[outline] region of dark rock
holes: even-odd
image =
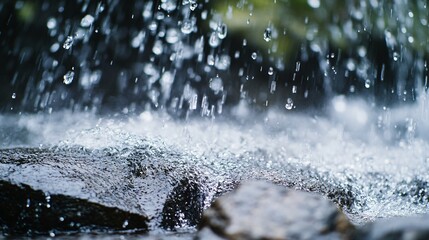
[[[69,231],[95,230],[122,231],[126,230],[143,231],[147,231],[148,227],[147,222],[147,217],[112,207],[108,207],[82,199],[79,199],[60,194],[50,195],[39,190],[35,190],[26,184],[16,185],[0,180],[0,213],[0,223],[3,227],[3,231],[10,234],[19,233],[51,233]]]
[[[91,151],[77,148],[69,149],[24,149],[18,148],[0,150],[0,230],[5,234],[29,234],[76,231],[121,231],[125,230],[144,231],[160,227],[171,228],[182,225],[185,221],[189,227],[198,223],[203,208],[204,192],[197,181],[198,171],[192,170],[192,166],[180,163],[186,157],[171,150],[162,152],[151,146],[143,144],[141,149],[118,151]]]
[[[421,215],[423,216],[405,217],[400,217],[388,219],[382,219],[366,225],[357,231],[355,238],[357,240],[369,239],[374,240],[399,240],[403,239],[410,240],[424,240],[429,239],[429,215]]]
[[[346,238],[353,231],[353,227],[335,205],[323,197],[310,193],[296,191],[264,182],[257,182],[245,183],[239,187],[235,192],[221,197],[214,202],[211,208],[204,212],[200,231],[198,237],[200,239],[216,238],[220,237],[228,239],[336,239]]]
[[[178,227],[196,226],[199,223],[203,209],[204,197],[201,190],[198,189],[200,188],[196,183],[191,183],[187,180],[182,180],[173,190],[169,195],[164,205],[161,226],[166,229],[174,229]]]

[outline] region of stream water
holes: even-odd
[[[76,0],[55,3],[23,1],[0,3],[1,17],[9,19],[0,32],[2,46],[1,55],[10,57],[10,63],[0,73],[0,82],[4,87],[0,92],[0,148],[27,147],[57,147],[65,149],[80,146],[86,149],[118,152],[139,147],[142,139],[166,149],[173,148],[190,155],[197,164],[210,165],[219,179],[233,171],[249,180],[255,172],[276,183],[288,178],[294,188],[306,188],[306,184],[290,167],[310,169],[330,185],[346,187],[354,196],[353,204],[345,210],[354,223],[361,224],[379,218],[429,213],[429,96],[427,92],[428,13],[425,0],[414,3],[398,0],[392,4],[382,1],[346,1],[330,19],[330,4],[315,0],[309,0],[302,6],[295,1],[238,1],[216,4],[211,1],[182,0],[134,1],[128,5],[115,0],[97,1]],[[41,30],[43,37],[30,37],[37,29]],[[381,41],[383,50],[377,51],[377,39]],[[41,25],[36,23],[36,17],[43,20]]]

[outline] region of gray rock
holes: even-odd
[[[345,238],[353,231],[353,227],[335,205],[323,197],[311,193],[296,191],[286,188],[265,182],[258,181],[256,182],[250,182],[242,185],[235,191],[219,198],[213,203],[211,207],[204,212],[200,231],[198,235],[198,239],[215,239],[221,237],[227,239],[338,239]]]
[[[424,240],[429,239],[429,215],[420,215],[422,216],[405,217],[401,217],[386,219],[381,219],[374,222],[366,225],[359,229],[356,234],[355,239],[358,240],[368,239],[375,240]]]

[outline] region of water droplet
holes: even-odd
[[[354,71],[356,69],[356,65],[353,59],[349,59],[347,62],[346,66],[349,71]]]
[[[275,70],[271,67],[269,67],[268,71],[268,75],[271,75],[269,76],[273,75],[274,71]]]
[[[166,35],[166,39],[167,43],[173,44],[177,42],[178,42],[181,36],[179,31],[177,31],[179,30],[175,28],[171,28],[167,30]]]
[[[256,60],[257,56],[257,54],[258,53],[254,52],[251,54],[251,58],[254,60]]]
[[[153,49],[152,47],[152,51],[155,55],[159,55],[162,54],[163,50],[163,46],[161,41],[159,40],[157,40],[154,44]]]
[[[65,219],[64,217],[59,217],[59,219],[62,223]]]
[[[263,35],[264,40],[267,42],[271,41],[272,37],[272,32],[271,28],[266,28]]]
[[[211,47],[215,47],[219,46],[221,41],[220,40],[218,36],[215,32],[211,32],[213,33],[211,34],[209,40],[209,44]]]
[[[320,0],[307,0],[308,3],[310,7],[315,8],[319,8],[320,6]]]
[[[69,49],[70,49],[73,44],[74,40],[75,39],[71,36],[68,36],[65,41],[63,45],[63,48],[68,50]]]
[[[125,220],[122,225],[123,228],[126,228],[127,227],[129,223],[128,224],[128,220]]]
[[[161,0],[162,4],[161,2],[161,8],[166,11],[169,12],[174,11],[176,9],[177,5],[176,0]]]
[[[368,79],[366,79],[365,82],[365,88],[370,88],[371,86],[371,81]]]
[[[63,77],[63,83],[67,85],[71,84],[73,82],[74,76],[75,75],[74,71],[68,71]]]
[[[148,29],[153,32],[157,30],[158,25],[156,21],[152,21],[148,26]]]
[[[218,37],[220,38],[218,39],[224,39],[227,35],[227,28],[226,24],[221,24],[219,25],[218,25],[217,29],[216,29]]]
[[[185,20],[182,23],[181,29],[182,33],[186,34],[190,34],[193,31],[194,27],[193,21],[189,19]]]
[[[210,54],[207,56],[207,64],[211,66],[213,66],[215,63],[215,59],[214,55]]]
[[[52,51],[53,53],[58,51],[60,47],[60,44],[56,43],[55,43],[51,45],[50,49],[51,53]]]
[[[294,104],[292,99],[290,98],[288,98],[287,101],[286,106],[285,104],[285,108],[288,110],[291,110],[293,108]]]
[[[89,27],[93,24],[94,20],[94,17],[88,14],[89,15],[87,15],[81,19],[81,21],[80,25],[83,27]]]
[[[48,29],[53,29],[57,26],[57,22],[55,18],[49,18],[48,22],[47,20],[47,25]]]
[[[143,42],[143,41],[145,37],[145,32],[141,31],[140,31],[137,36],[134,37],[131,42],[131,46],[134,48],[136,48],[140,47]]]
[[[227,70],[229,68],[230,64],[230,58],[229,56],[225,54],[226,55],[221,55],[220,57],[216,59],[215,63],[215,67],[220,70]]]
[[[297,87],[295,84],[292,88],[292,93],[296,94],[297,92]]]
[[[214,94],[218,94],[223,88],[223,82],[221,78],[217,76],[211,79],[210,80],[209,87],[216,93]]]
[[[399,54],[396,52],[394,52],[393,55],[393,59],[394,61],[398,61],[399,57]]]
[[[367,53],[367,51],[365,47],[364,46],[360,46],[357,50],[358,51],[358,55],[361,57],[365,57]]]
[[[11,98],[14,99],[16,99],[16,93],[15,92],[13,93],[12,94]]]
[[[197,3],[194,1],[190,1],[190,10],[193,11],[198,7],[198,3]]]

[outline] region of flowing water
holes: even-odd
[[[287,179],[292,187],[307,189],[311,181],[322,181],[333,186],[340,186],[349,190],[355,199],[345,210],[354,223],[364,223],[378,218],[428,213],[429,195],[429,114],[427,88],[427,51],[428,16],[425,2],[409,3],[399,0],[392,4],[375,1],[347,1],[343,10],[352,15],[348,21],[340,11],[333,16],[333,24],[319,21],[330,14],[321,1],[310,0],[305,3],[303,20],[292,12],[295,1],[277,1],[272,2],[242,0],[220,6],[209,1],[182,0],[135,1],[134,10],[114,0],[96,2],[77,0],[74,7],[80,10],[79,14],[69,16],[65,0],[53,5],[45,1],[35,5],[28,1],[17,1],[12,8],[22,21],[33,21],[40,7],[44,21],[43,27],[49,36],[39,51],[27,48],[24,40],[17,42],[9,55],[15,56],[23,64],[10,67],[2,76],[14,79],[1,81],[7,88],[0,121],[0,147],[57,147],[66,149],[80,146],[90,150],[100,150],[115,153],[139,147],[143,140],[156,145],[161,149],[176,149],[192,157],[193,164],[211,167],[214,178],[221,180],[233,172],[242,179],[263,178],[282,183]],[[380,36],[387,46],[386,61],[371,56],[372,49],[365,44],[369,36]],[[298,38],[301,60],[290,62],[290,56],[278,52],[291,52],[293,48],[283,43]],[[317,71],[305,69],[306,54],[316,56]],[[287,19],[280,20],[275,11],[278,5],[286,8]],[[310,169],[315,175],[300,177],[299,169]],[[7,16],[8,3],[1,3],[0,10],[2,16]],[[28,67],[27,60],[37,58],[37,67]],[[242,30],[238,45],[231,38]],[[325,98],[317,98],[320,82]],[[322,100],[324,107],[307,107]],[[289,68],[293,76],[281,75]],[[1,35],[11,36],[10,31],[2,30]],[[273,15],[266,15],[261,9],[268,9]],[[17,33],[18,39],[26,37]]]

